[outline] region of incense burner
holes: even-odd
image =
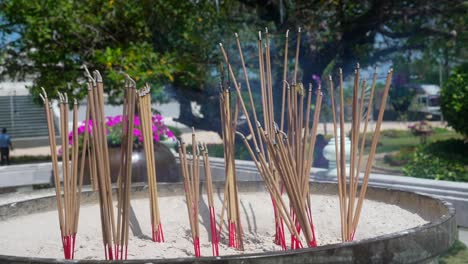
[[[429,196],[402,191],[368,187],[367,198],[371,201],[379,201],[395,205],[420,216],[427,221],[427,224],[389,234],[351,242],[330,244],[328,245],[291,251],[270,251],[262,253],[213,257],[165,259],[153,259],[140,256],[136,259],[129,260],[128,263],[433,263],[437,257],[451,246],[457,237],[457,229],[455,221],[455,212],[451,204]],[[46,196],[41,198],[0,206],[0,224],[13,223],[15,217],[27,217],[39,213],[55,210],[55,196]],[[15,256],[9,255],[8,252],[0,251],[0,263],[61,263],[66,260],[41,258],[40,254],[33,257]],[[179,183],[162,183],[157,186],[160,197],[183,196],[183,185]],[[251,195],[264,194],[265,190],[262,182],[254,181],[239,182],[240,195]],[[337,184],[312,182],[310,186],[312,195],[337,195]],[[144,199],[148,196],[147,185],[134,185],[131,198]],[[86,191],[82,195],[83,205],[96,203],[98,198],[96,192]],[[73,263],[106,263],[108,261],[77,259]],[[28,234],[23,234],[22,228],[18,227],[18,238],[23,235],[26,240],[34,239]],[[224,182],[215,182],[215,189],[219,192],[223,190]],[[12,243],[12,241],[3,241],[0,237],[0,243]],[[48,241],[41,241],[43,245]],[[95,236],[101,236],[97,232]],[[203,186],[202,192],[206,191]]]

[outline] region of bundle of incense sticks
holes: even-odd
[[[337,164],[337,176],[340,208],[342,241],[352,241],[358,225],[362,208],[365,198],[370,173],[376,149],[387,98],[392,76],[393,70],[389,70],[381,100],[379,112],[366,165],[362,182],[359,189],[360,172],[363,159],[366,136],[370,117],[372,113],[372,105],[377,77],[377,67],[375,70],[371,87],[370,96],[365,107],[366,79],[360,83],[360,69],[358,63],[354,73],[352,109],[350,168],[348,173],[346,167],[344,112],[343,77],[342,70],[339,71],[339,108],[340,110],[339,121],[337,120],[334,93],[334,84],[331,76],[329,76],[329,85],[332,104],[332,108],[335,139],[335,148]],[[336,134],[338,126],[340,129],[340,135]],[[364,127],[361,131],[362,121],[364,121]],[[359,96],[359,87],[361,84],[360,99]],[[338,138],[341,139],[338,145]]]
[[[139,104],[141,127],[142,132],[146,163],[148,182],[150,205],[150,209],[152,229],[152,240],[156,242],[164,242],[164,236],[161,221],[159,209],[157,187],[157,183],[155,162],[154,149],[152,124],[153,124],[151,109],[151,100],[150,89],[147,84],[144,88],[140,89],[140,95]]]
[[[180,163],[182,174],[184,178],[184,183],[187,207],[195,254],[196,258],[201,256],[200,248],[199,229],[198,213],[199,211],[199,189],[200,185],[199,176],[199,151],[195,137],[195,133],[193,131],[192,138],[192,159],[187,158],[187,153],[186,146],[184,142],[180,143],[178,147]]]
[[[136,90],[136,83],[127,75],[126,75],[122,121],[122,135],[120,172],[117,183],[118,188],[117,193],[118,200],[117,211],[117,239],[115,242],[116,248],[115,255],[115,259],[127,259],[128,253],[129,220],[130,206],[130,192],[131,188],[132,166],[133,138],[136,102],[137,97]]]
[[[111,260],[116,259],[118,252],[117,245],[119,245],[116,229],[115,219],[113,207],[111,183],[108,148],[105,124],[106,120],[104,114],[103,80],[99,72],[94,70],[94,78],[90,75],[89,71],[85,68],[88,81],[88,103],[90,118],[92,122],[92,133],[90,133],[90,141],[91,163],[92,173],[97,183],[99,196],[99,200],[103,241],[105,258]]]
[[[252,115],[256,124],[255,132],[243,99],[240,88],[224,47],[220,44],[222,54],[228,69],[231,80],[234,85],[240,105],[245,115],[255,151],[253,151],[246,137],[239,133],[244,138],[244,142],[250,153],[259,171],[272,198],[275,213],[276,233],[275,240],[286,250],[286,245],[283,224],[285,222],[291,234],[291,248],[301,248],[303,244],[299,236],[302,230],[304,238],[308,246],[315,247],[317,243],[312,218],[309,184],[309,176],[313,158],[315,141],[321,106],[322,94],[318,86],[313,122],[311,127],[310,113],[312,93],[312,88],[308,92],[306,104],[305,102],[306,93],[302,85],[297,83],[297,78],[301,30],[299,27],[297,41],[294,71],[292,75],[292,86],[287,82],[288,76],[287,72],[288,64],[287,52],[285,52],[283,75],[283,92],[281,110],[281,127],[276,126],[273,95],[273,83],[270,54],[269,34],[267,29],[264,41],[259,31],[258,44],[261,102],[263,117],[263,128],[256,112],[248,77],[248,73],[244,60],[239,38],[236,33],[236,40],[241,61],[252,111]],[[285,189],[290,202],[289,214],[281,195],[283,188]],[[286,32],[285,50],[288,50],[288,32]],[[306,112],[304,121],[304,111]],[[223,123],[227,122],[223,119]]]
[[[208,154],[208,150],[206,144],[199,143],[199,147],[203,157],[205,174],[206,185],[206,189],[210,214],[210,224],[211,236],[212,250],[213,256],[219,256],[219,249],[218,247],[219,241],[216,224],[216,215],[214,206],[213,193],[213,189],[211,171],[210,163]]]
[[[54,117],[51,104],[44,89],[42,88],[43,94],[39,94],[43,101],[46,115],[53,168],[57,205],[63,250],[65,259],[73,259],[77,233],[80,207],[80,198],[83,180],[83,168],[78,172],[79,151],[78,134],[77,124],[78,106],[76,99],[73,105],[73,140],[71,143],[71,151],[69,147],[67,134],[69,134],[68,121],[69,109],[68,98],[66,94],[59,94],[60,100],[60,128],[62,132],[62,168],[63,192],[62,194],[59,169],[55,133]],[[84,156],[80,159],[84,162]],[[86,144],[87,136],[84,142]]]
[[[234,112],[231,108],[231,101],[230,88],[224,86],[223,80],[221,84],[220,101],[221,118],[223,126],[222,127],[222,135],[224,147],[225,175],[225,184],[223,206],[221,213],[221,217],[219,231],[220,236],[222,233],[223,221],[225,209],[227,212],[227,220],[229,239],[228,247],[229,246],[243,251],[243,236],[240,218],[239,202],[237,182],[237,177],[235,169],[235,133],[237,125],[238,109],[238,105],[236,102]]]

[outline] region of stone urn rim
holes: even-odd
[[[369,191],[377,193],[381,192],[396,196],[418,198],[414,203],[430,202],[439,205],[438,209],[443,209],[442,215],[426,224],[412,228],[393,233],[356,241],[331,244],[313,248],[307,248],[291,251],[276,251],[238,255],[227,255],[219,257],[207,257],[195,258],[191,257],[160,259],[139,259],[123,261],[118,261],[118,263],[232,263],[268,263],[276,258],[285,263],[295,260],[309,261],[314,263],[336,263],[338,257],[342,258],[360,251],[377,250],[385,245],[391,247],[397,245],[402,241],[422,252],[428,254],[424,260],[436,257],[450,247],[454,242],[456,235],[455,210],[451,203],[434,196],[406,191],[380,187],[369,187]],[[0,255],[0,262],[7,261],[18,263],[111,263],[105,260],[79,260],[67,261],[60,259],[43,258]],[[157,188],[163,191],[163,196],[173,196],[184,187],[182,183],[159,183]],[[4,205],[0,206],[0,211],[13,207],[20,211],[22,206],[26,206],[30,203],[38,202],[45,199],[54,199],[54,195]],[[259,181],[240,182],[240,187],[259,191],[263,186],[263,182]],[[422,246],[427,246],[424,242],[424,238],[431,239],[439,239],[435,252],[425,250]],[[337,184],[330,181],[313,181],[311,185],[319,185],[328,188],[333,187]],[[131,188],[137,192],[143,192],[147,190],[147,184],[136,184]],[[399,256],[405,253],[405,248],[396,246],[400,248],[394,248],[395,252],[388,252],[393,256],[396,252]],[[419,258],[411,261],[422,261],[424,257]],[[218,186],[222,186],[223,182],[215,182]],[[91,192],[87,191],[85,196],[89,196]],[[351,262],[359,260],[349,258]],[[329,262],[327,257],[331,258]]]

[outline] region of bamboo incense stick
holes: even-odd
[[[285,36],[284,58],[283,67],[283,81],[282,96],[281,121],[280,126],[280,130],[283,131],[284,129],[284,119],[285,105],[286,87],[287,81],[286,83],[287,78],[288,58],[288,50],[289,34],[289,30],[287,30]]]
[[[213,189],[211,171],[210,163],[209,159],[208,150],[206,144],[200,144],[200,149],[202,153],[204,163],[204,167],[206,180],[206,189],[210,214],[210,228],[211,234],[212,252],[213,256],[219,256],[219,244],[217,231],[216,226],[216,216],[213,197]]]
[[[199,167],[195,163],[199,163],[198,155],[197,153],[193,154],[191,160],[188,160],[187,156],[186,147],[183,141],[181,145],[180,141],[178,146],[181,170],[184,178],[185,193],[186,197],[187,209],[188,213],[194,248],[195,257],[200,257],[201,255],[200,249],[199,228],[198,214],[199,188],[199,176],[197,170]],[[195,138],[196,137],[192,136],[192,144],[196,143]],[[195,150],[197,147],[195,145]]]
[[[157,182],[155,161],[153,136],[151,105],[151,99],[150,88],[147,83],[146,86],[140,90],[140,98],[139,102],[140,116],[142,127],[145,156],[147,166],[148,184],[150,203],[150,209],[152,228],[152,240],[155,242],[164,242],[164,237],[161,220],[159,207],[157,187]]]
[[[315,143],[316,127],[313,126],[309,134],[309,112],[306,113],[306,120],[304,124],[304,105],[307,111],[310,111],[311,101],[311,89],[305,103],[305,92],[301,83],[297,83],[297,69],[300,43],[297,44],[294,78],[292,88],[286,81],[286,64],[283,73],[283,85],[284,95],[282,99],[281,111],[282,127],[288,124],[288,133],[284,133],[276,124],[274,116],[273,84],[271,72],[271,54],[268,31],[266,29],[264,41],[259,31],[258,46],[261,100],[264,128],[260,125],[258,117],[255,121],[257,133],[259,137],[260,147],[253,136],[254,150],[249,151],[263,178],[272,198],[275,214],[275,223],[285,223],[292,234],[292,248],[301,248],[302,244],[299,234],[303,230],[304,237],[308,246],[316,246],[311,209],[311,205],[308,184],[310,169],[313,159],[313,144]],[[249,115],[244,106],[243,98],[240,94],[236,78],[222,45],[220,45],[224,60],[227,65],[230,77],[238,93],[237,97],[245,115]],[[221,117],[223,128],[227,128],[232,119],[226,114],[229,107],[226,93],[220,93],[221,105]],[[281,197],[280,180],[290,200],[290,214],[288,212]],[[319,93],[316,110],[314,123],[318,122],[320,113],[321,93]],[[233,156],[229,146],[225,145],[225,157]],[[285,240],[275,236],[275,240],[286,248]],[[247,124],[250,130],[250,134],[254,134],[253,127],[249,118]],[[229,142],[229,134],[223,132],[223,137]],[[281,231],[281,226],[277,225],[277,234],[285,233]],[[230,171],[233,166],[226,164],[226,170]],[[245,139],[244,144],[250,149],[249,143]],[[304,148],[304,143],[309,144],[309,148]],[[285,65],[288,57],[285,53]],[[236,41],[240,50],[240,42]],[[267,147],[263,151],[263,145]],[[297,40],[300,42],[300,35]]]
[[[335,150],[336,159],[337,177],[338,187],[339,201],[341,228],[342,241],[346,241],[345,240],[344,221],[345,217],[343,205],[343,184],[342,179],[340,175],[340,170],[341,166],[339,166],[340,160],[340,154],[338,148],[338,139],[337,124],[335,104],[334,93],[334,86],[333,81],[331,76],[329,76],[329,84],[331,100],[332,110],[333,123]]]
[[[126,81],[125,86],[124,99],[122,133],[121,158],[120,171],[118,179],[118,193],[117,230],[117,235],[115,257],[117,259],[127,259],[128,255],[129,224],[130,202],[130,195],[132,171],[133,134],[134,126],[136,102],[136,84],[127,74],[125,77]]]
[[[236,120],[237,110],[233,112],[231,108],[231,98],[229,90],[221,86],[220,102],[220,106],[223,123],[222,130],[224,146],[226,170],[225,197],[223,203],[226,203],[226,207],[223,206],[221,217],[221,222],[219,234],[221,235],[224,212],[225,207],[227,209],[229,241],[229,247],[233,247],[240,250],[243,250],[242,230],[240,221],[239,202],[237,191],[237,181],[235,169],[234,157],[235,143]],[[236,89],[238,92],[238,102],[241,102],[241,107],[245,108],[245,105],[239,97],[240,97],[239,85],[235,83]],[[255,140],[255,135],[252,130],[253,139]]]
[[[60,112],[59,121],[62,134],[62,164],[63,194],[62,191],[58,167],[58,163],[55,134],[54,116],[51,110],[51,104],[43,87],[40,96],[44,102],[44,106],[47,122],[52,161],[58,213],[62,244],[65,259],[74,259],[74,255],[78,225],[82,180],[78,175],[78,163],[79,151],[77,122],[78,104],[76,100],[74,101],[73,108],[72,132],[73,140],[68,143],[68,98],[66,94],[59,93],[60,102],[59,103]],[[71,145],[71,152],[69,155],[69,145]]]
[[[392,70],[388,71],[385,87],[382,96],[382,100],[368,158],[359,194],[358,196],[360,168],[364,151],[367,130],[371,112],[371,108],[374,95],[377,76],[377,70],[375,70],[368,103],[366,108],[365,104],[366,80],[359,84],[359,65],[355,69],[353,92],[351,138],[351,161],[349,175],[349,182],[347,182],[346,171],[346,151],[344,141],[344,115],[343,86],[343,76],[341,68],[339,72],[340,86],[340,116],[339,124],[341,136],[337,132],[338,122],[336,118],[336,114],[334,98],[333,82],[330,75],[329,82],[332,106],[335,140],[335,147],[337,163],[337,170],[338,192],[340,208],[342,241],[352,241],[354,237],[360,217],[360,215],[365,198],[368,182],[377,144],[389,89],[391,84]],[[363,137],[360,136],[361,130],[361,120],[363,117],[364,109],[368,109],[364,121]],[[361,85],[360,98],[359,96],[359,85]],[[340,137],[340,144],[338,148],[338,137]]]
[[[386,82],[381,101],[378,118],[376,124],[370,150],[369,157],[367,161],[366,167],[357,205],[355,214],[354,214],[352,230],[353,230],[352,236],[353,238],[358,225],[363,203],[364,201],[369,179],[371,167],[373,162],[378,140],[380,133],[381,124],[383,119],[383,115],[385,110],[388,93],[391,83],[392,76],[393,72],[393,69],[390,69],[387,75]]]

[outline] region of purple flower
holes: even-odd
[[[313,73],[312,78],[316,83],[318,85],[322,84],[321,83],[321,79],[318,75],[314,74]]]

